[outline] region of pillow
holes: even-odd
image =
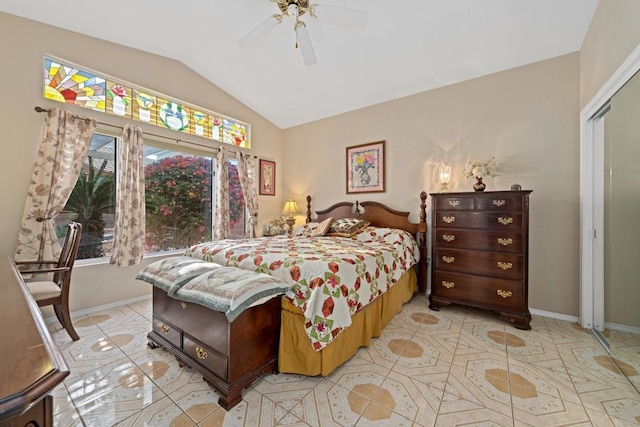
[[[286,234],[288,227],[285,222],[285,219],[281,217],[282,218],[277,218],[270,221],[266,223],[264,227],[263,236],[274,236]]]
[[[308,237],[321,237],[325,235],[329,229],[333,221],[333,217],[330,217],[319,223],[310,222],[298,227],[293,231],[293,235],[298,235]]]
[[[353,218],[341,218],[333,221],[327,233],[328,236],[351,237],[358,233],[361,230],[369,225],[371,223],[369,221],[361,220]]]

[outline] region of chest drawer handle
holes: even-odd
[[[460,202],[459,200],[449,200],[449,202],[448,202],[450,206],[455,207],[459,206]]]
[[[498,200],[493,200],[493,205],[499,207],[504,206],[506,203],[506,201],[502,199]]]
[[[162,323],[160,327],[163,334],[167,334],[170,330],[170,329],[167,325],[163,324]]]
[[[455,240],[455,235],[446,234],[442,236],[442,238],[443,240],[450,243],[451,242]]]
[[[499,217],[497,221],[501,224],[506,226],[514,222],[512,217]]]
[[[442,256],[442,260],[447,264],[452,263],[455,261],[455,257],[447,256]]]
[[[181,306],[184,311],[187,307],[187,303],[183,301],[182,303],[181,301]]]
[[[450,224],[454,222],[455,220],[455,216],[443,216],[443,218],[442,218],[445,223]]]
[[[513,267],[512,263],[508,262],[497,262],[497,266],[502,269],[505,270],[511,269]]]
[[[512,244],[513,244],[513,239],[509,238],[498,238],[497,240],[499,244],[503,245],[504,246],[508,246]]]
[[[512,292],[510,291],[506,291],[498,289],[497,291],[497,295],[501,296],[503,298],[508,298],[512,296]]]
[[[197,358],[203,360],[207,358],[208,354],[203,348],[197,347],[196,348],[196,354]]]
[[[442,281],[442,286],[448,289],[450,289],[454,287],[455,286],[454,282],[444,281]]]

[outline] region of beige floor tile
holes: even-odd
[[[615,425],[612,420],[608,415],[598,411],[592,409],[587,407],[584,408],[589,417],[591,425],[601,427],[614,427]]]
[[[125,419],[117,424],[118,427],[145,427],[149,426],[158,427],[192,427],[196,425],[194,421],[186,414],[169,398],[166,397],[149,405],[140,411]]]
[[[196,422],[200,422],[214,412],[221,408],[218,403],[219,396],[215,390],[205,382],[189,383],[170,394],[169,398],[179,406],[181,410],[185,412],[188,416]]]
[[[86,389],[84,394],[77,397],[72,393],[72,397],[77,408],[85,424],[89,426],[108,426],[113,425],[135,414],[150,405],[162,399],[166,398],[166,394],[161,391],[153,382],[147,380],[135,387],[119,387],[102,390],[98,389],[93,393],[89,393]]]
[[[375,426],[388,427],[386,426],[403,427],[409,427],[417,425],[413,421],[399,414],[384,406],[379,405],[371,401],[355,425],[356,427]]]
[[[476,366],[476,370],[466,369],[454,365],[449,375],[439,414],[459,411],[461,406],[465,407],[468,405],[471,409],[486,408],[510,417],[512,413],[510,389],[507,367],[489,358]]]
[[[485,427],[510,427],[514,425],[513,418],[509,415],[505,415],[492,409],[479,407],[479,408],[466,410],[462,412],[455,412],[439,414],[435,424],[436,427],[472,426]]]
[[[265,397],[253,389],[247,389],[243,394],[243,401],[229,410],[228,412],[221,408],[217,410],[197,424],[200,427],[236,426],[249,427],[259,427],[276,426],[280,420],[285,418],[288,414],[286,410]],[[289,425],[305,425],[299,421]]]
[[[371,400],[363,395],[376,393],[356,393],[325,379],[318,384],[310,393],[306,395],[298,405],[291,410],[291,413],[310,425],[315,427],[338,426],[353,426],[357,421],[368,405]]]
[[[63,381],[69,391],[74,397],[82,394],[88,390],[90,391],[98,389],[104,390],[121,386],[126,386],[147,379],[142,371],[126,356],[110,362],[90,370],[80,369],[72,369],[70,375]]]
[[[403,375],[393,372],[391,372],[374,395],[372,400],[372,404],[379,405],[412,421],[424,426],[433,425],[435,421],[446,382],[446,376],[442,375],[438,378],[432,378],[431,383],[424,383]]]

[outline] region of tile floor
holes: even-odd
[[[244,401],[228,412],[217,406],[217,394],[191,368],[180,368],[174,358],[163,350],[147,348],[146,333],[150,330],[151,302],[146,301],[73,320],[82,340],[74,342],[57,325],[51,325],[52,334],[71,370],[71,374],[54,392],[55,423],[59,426],[354,426],[569,426],[640,426],[640,396],[587,331],[572,323],[535,316],[530,331],[517,330],[485,311],[453,306],[437,312],[429,310],[426,298],[420,295],[406,305],[371,346],[362,349],[351,359],[328,377],[307,377],[285,374],[263,376],[243,393]],[[640,336],[628,334],[623,338],[637,341],[633,351],[640,354]]]

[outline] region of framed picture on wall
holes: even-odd
[[[274,161],[270,161],[261,159],[259,161],[259,195],[268,195],[275,196],[276,172],[276,166]]]
[[[347,194],[356,193],[385,192],[385,175],[384,171],[385,165],[385,156],[384,151],[385,145],[385,141],[377,142],[352,146],[346,148],[346,173],[347,181],[346,190]]]

